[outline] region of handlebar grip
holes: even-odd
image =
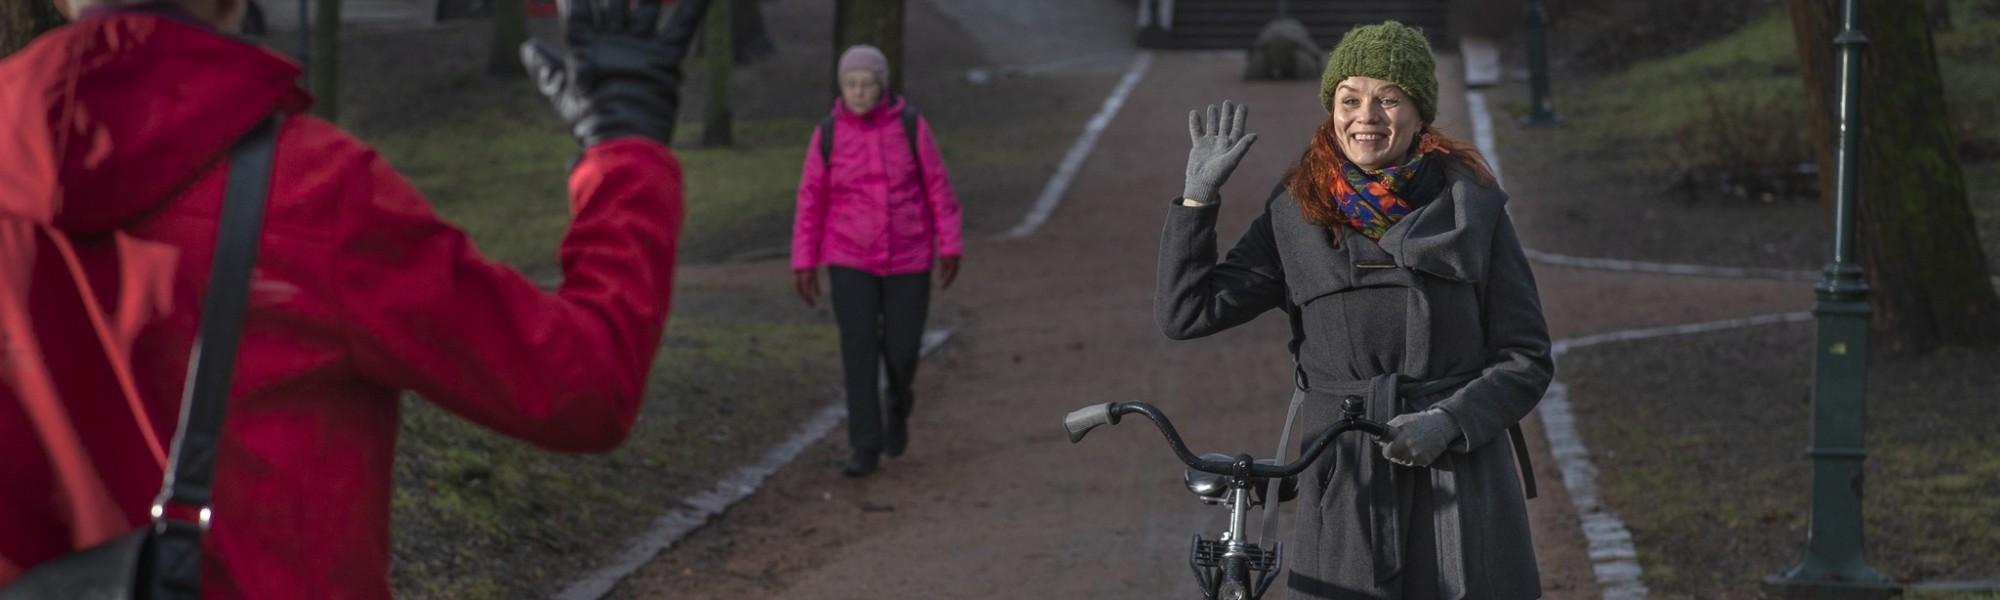
[[[1089,431],[1100,425],[1109,424],[1114,424],[1118,421],[1112,412],[1117,403],[1105,403],[1085,407],[1072,412],[1065,416],[1064,425],[1071,443],[1079,443]]]

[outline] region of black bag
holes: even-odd
[[[153,504],[151,524],[100,544],[47,561],[23,573],[16,581],[0,589],[0,600],[192,600],[200,598],[200,541],[209,524],[209,505],[214,462],[248,300],[249,285],[259,241],[270,181],[275,137],[283,115],[273,114],[238,142],[232,151],[213,266],[199,331],[194,344],[190,378],[161,493]],[[193,522],[165,515],[168,505],[198,509],[198,520]]]

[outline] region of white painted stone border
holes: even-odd
[[[1598,258],[1576,257],[1555,254],[1524,248],[1524,252],[1530,260],[1555,266],[1603,270],[1710,277],[1779,280],[1784,281],[1817,281],[1821,275],[1820,271],[1746,267],[1725,267]]]
[[[846,416],[845,402],[836,402],[809,417],[790,438],[768,450],[758,462],[735,469],[709,490],[680,500],[680,504],[657,517],[647,531],[630,540],[624,548],[605,565],[576,579],[554,596],[552,600],[599,600],[607,596],[617,584],[684,537],[756,490],[769,476],[790,463],[803,450],[832,431]],[[924,333],[920,355],[929,355],[952,336],[951,330],[931,330]]]
[[[1099,110],[1086,124],[1083,131],[1066,154],[1055,172],[1047,182],[1030,211],[1018,225],[997,237],[1001,239],[1016,239],[1031,235],[1045,223],[1059,204],[1068,187],[1080,170],[1082,164],[1089,156],[1102,132],[1121,109],[1130,92],[1143,77],[1153,62],[1153,53],[1149,50],[1142,50],[1137,55],[1113,91],[1104,101]]]
[[[1498,157],[1494,131],[1483,91],[1473,89],[1466,92],[1467,107],[1472,119],[1476,146],[1486,158],[1496,183],[1504,189],[1504,183]]]
[[[1615,513],[1601,503],[1596,485],[1597,469],[1577,428],[1566,385],[1557,381],[1552,383],[1538,408],[1551,449],[1588,543],[1588,554],[1605,600],[1645,600],[1649,592],[1642,580],[1643,573],[1629,531]],[[1551,353],[1557,359],[1570,350],[1602,343],[1681,335],[1760,325],[1809,321],[1814,317],[1808,312],[1793,312],[1674,326],[1629,330],[1571,338],[1554,342]]]

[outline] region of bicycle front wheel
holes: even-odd
[[[1222,567],[1222,576],[1216,597],[1217,600],[1251,600],[1249,582],[1248,563],[1244,557],[1225,557]]]

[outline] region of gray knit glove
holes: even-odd
[[[1212,203],[1219,200],[1219,190],[1257,138],[1256,134],[1245,135],[1244,121],[1247,115],[1247,107],[1226,100],[1219,109],[1214,105],[1208,105],[1205,115],[1200,111],[1189,111],[1189,132],[1193,143],[1189,155],[1183,197],[1201,203]]]
[[[1400,430],[1394,438],[1382,442],[1384,457],[1394,463],[1407,466],[1425,467],[1437,459],[1462,433],[1455,419],[1448,411],[1435,407],[1428,410],[1395,416],[1387,424]]]

